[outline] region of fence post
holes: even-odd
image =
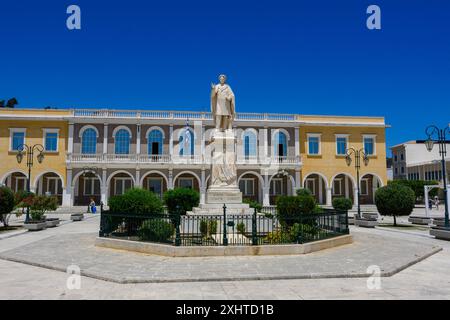
[[[256,220],[257,214],[257,210],[258,209],[254,208],[254,212],[252,218],[252,245],[257,245],[257,231],[256,229],[257,225]]]
[[[226,212],[226,206],[224,203],[223,210],[223,245],[226,246],[228,245],[227,233],[227,229]]]
[[[103,237],[104,235],[104,225],[105,221],[102,207],[101,206],[100,220],[99,237]]]
[[[176,222],[175,220],[176,227],[176,231],[175,246],[180,246],[181,244],[180,227],[181,219],[180,208],[178,205],[176,208],[176,217],[175,215]]]

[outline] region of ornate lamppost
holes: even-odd
[[[443,185],[444,189],[445,217],[445,229],[450,229],[449,217],[448,200],[446,178],[446,164],[445,157],[447,153],[446,146],[446,135],[449,134],[450,136],[450,126],[443,129],[439,129],[436,125],[431,125],[426,128],[425,132],[428,138],[425,142],[426,148],[430,153],[433,149],[434,145],[437,143],[439,147],[439,153],[441,157],[442,173]]]
[[[27,187],[27,192],[30,192],[31,186],[30,187],[31,179],[31,170],[34,164],[34,152],[38,152],[37,157],[36,157],[39,163],[42,163],[44,159],[44,153],[43,155],[44,147],[40,144],[36,144],[32,146],[29,146],[25,144],[21,144],[17,149],[18,152],[16,156],[17,161],[20,165],[25,155],[27,158],[26,164],[28,168]],[[25,222],[29,222],[29,207],[27,207]]]
[[[95,175],[98,171],[98,168],[96,167],[91,167],[85,166],[87,167],[83,167],[83,173],[82,175],[84,179],[88,173],[91,173]],[[89,201],[87,209],[87,213],[90,213],[90,203]]]
[[[354,163],[357,174],[357,203],[358,201],[357,210],[357,214],[359,218],[361,218],[360,203],[360,182],[359,173],[361,166],[361,156],[363,159],[364,165],[367,166],[369,162],[369,158],[365,152],[364,153],[364,148],[359,149],[355,149],[352,147],[346,150],[346,154],[345,159],[348,166],[350,166],[352,162],[352,158],[351,156],[353,155],[355,160]]]

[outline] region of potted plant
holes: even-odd
[[[72,213],[70,219],[73,221],[82,221],[84,218],[84,214],[82,213]]]
[[[31,220],[24,224],[25,229],[36,231],[46,229],[48,226],[53,227],[59,224],[59,218],[50,219],[46,220],[45,214],[47,211],[51,211],[56,210],[57,206],[57,201],[56,197],[40,196],[35,196],[32,200],[30,207]]]

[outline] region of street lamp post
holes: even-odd
[[[32,146],[29,146],[25,144],[21,144],[17,149],[18,152],[16,156],[17,162],[20,164],[22,161],[24,156],[26,156],[27,160],[26,164],[28,168],[27,187],[27,192],[31,192],[31,169],[34,163],[34,151],[40,152],[37,155],[37,159],[40,164],[44,159],[44,153],[43,155],[44,147],[40,144],[36,144]],[[29,207],[27,207],[25,222],[29,222]]]
[[[367,155],[364,151],[364,148],[359,149],[355,149],[352,147],[346,150],[346,154],[345,159],[348,166],[350,166],[352,162],[352,158],[351,156],[353,155],[355,159],[355,167],[357,175],[357,213],[358,217],[361,218],[360,203],[360,182],[359,173],[361,166],[361,156],[363,157],[363,161],[365,166],[367,166],[369,161],[369,157]]]
[[[85,178],[88,173],[91,173],[95,175],[97,172],[98,168],[96,167],[83,167],[83,178]],[[90,211],[90,201],[88,204],[87,213],[91,212]]]
[[[439,129],[436,125],[431,125],[426,128],[425,132],[428,138],[425,143],[427,149],[430,153],[432,151],[435,143],[437,143],[439,147],[439,153],[442,158],[441,160],[442,168],[443,185],[444,189],[445,217],[445,229],[450,229],[448,203],[446,177],[446,166],[445,157],[447,153],[446,146],[446,135],[449,134],[450,136],[450,126],[443,129]]]

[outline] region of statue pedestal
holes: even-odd
[[[225,130],[224,132],[216,131],[213,137],[214,149],[211,168],[211,184],[208,188],[206,194],[206,203],[194,208],[189,214],[219,215],[223,213],[223,204],[227,207],[226,214],[253,214],[253,210],[246,204],[242,203],[242,194],[237,184],[237,179],[235,145],[235,136],[233,130]]]

